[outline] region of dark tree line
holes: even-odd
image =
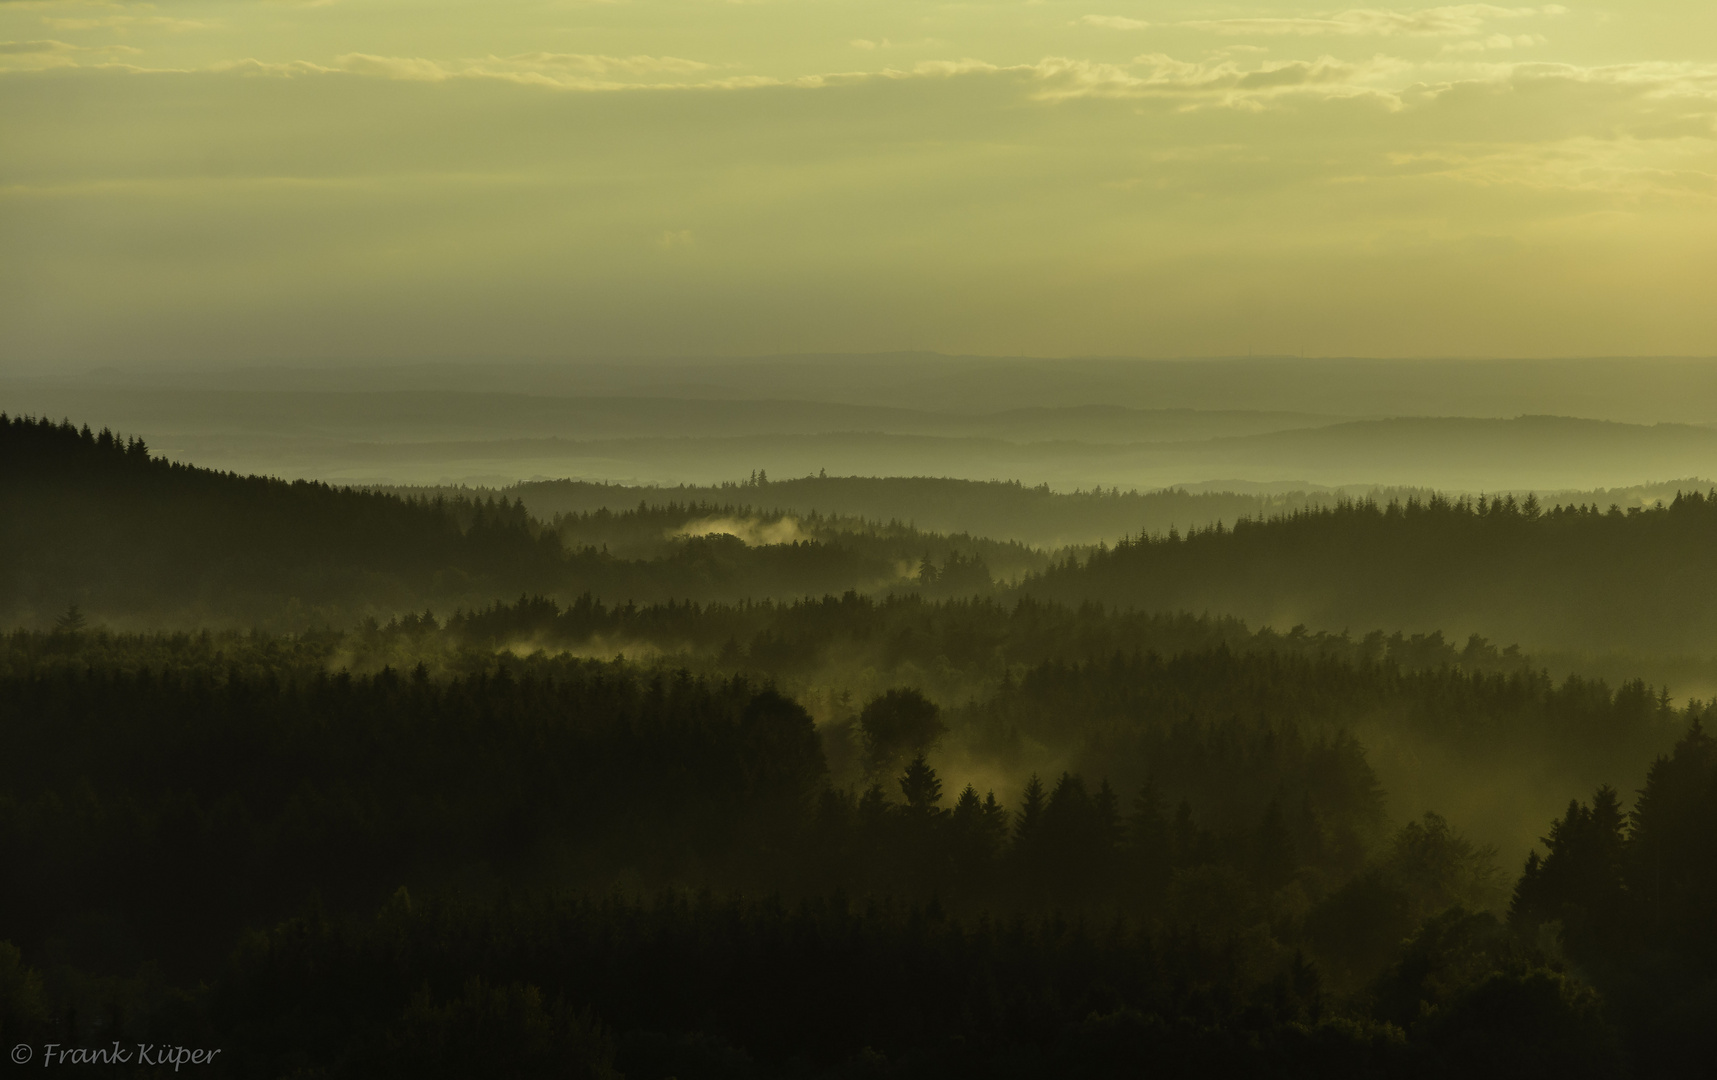
[[[1046,746],[1088,769],[1099,762],[1147,761],[1156,747],[1168,748],[1181,731],[1219,727],[1236,746],[1232,761],[1186,759],[1159,771],[1163,781],[1187,790],[1272,789],[1265,776],[1247,783],[1245,770],[1261,758],[1241,748],[1247,739],[1290,740],[1292,728],[1323,736],[1328,754],[1359,754],[1357,745],[1344,748],[1336,732],[1363,727],[1367,732],[1403,734],[1472,762],[1524,754],[1565,765],[1575,776],[1604,776],[1625,761],[1647,762],[1705,707],[1672,708],[1668,698],[1636,680],[1613,690],[1602,682],[1571,676],[1558,683],[1540,670],[1462,670],[1458,667],[1407,668],[1389,659],[1350,658],[1331,652],[1233,648],[1224,644],[1175,654],[1113,653],[1109,659],[1074,662],[1050,660],[1025,670],[986,701],[959,710],[959,723],[1004,759],[1019,757],[1027,746]],[[1148,778],[1112,768],[1117,780],[1140,781]]]
[[[871,782],[850,789],[829,783],[823,732],[797,703],[756,682],[569,659],[469,656],[459,673],[326,674],[335,643],[216,636],[126,640],[85,630],[11,637],[0,695],[0,934],[23,949],[0,956],[7,1028],[89,1041],[118,1031],[202,1031],[232,1048],[232,1074],[451,1075],[494,1053],[513,1071],[584,1069],[586,1075],[942,1075],[952,1070],[1109,1075],[1153,1061],[1336,1076],[1520,1069],[1525,1061],[1612,1076],[1648,1030],[1680,1050],[1695,1034],[1613,1003],[1663,947],[1677,949],[1681,986],[1700,987],[1717,962],[1703,940],[1711,791],[1709,741],[1698,728],[1653,772],[1617,866],[1648,844],[1677,877],[1609,903],[1585,853],[1615,812],[1575,807],[1522,878],[1509,924],[1486,915],[1504,889],[1490,856],[1433,813],[1390,831],[1363,751],[1337,730],[1322,734],[1299,719],[1374,693],[1497,705],[1562,693],[1520,676],[1414,673],[1306,656],[1228,651],[1038,666],[970,710],[941,710],[910,690],[877,696],[857,716]],[[969,724],[1102,735],[1103,751],[1015,789],[951,791],[923,751]],[[1232,716],[1248,695],[1285,704],[1267,723]]]
[[[1458,649],[1438,632],[1410,635],[1374,631],[1358,638],[1325,632],[1253,630],[1235,618],[1114,610],[1098,604],[1067,605],[1031,599],[972,598],[931,602],[918,595],[870,597],[851,592],[786,602],[612,604],[587,594],[565,604],[541,595],[454,613],[446,623],[452,643],[500,648],[523,644],[548,650],[577,649],[598,642],[632,643],[688,656],[715,655],[725,667],[781,678],[811,674],[841,658],[860,656],[877,669],[900,673],[910,666],[919,682],[934,682],[940,673],[951,677],[947,689],[968,689],[959,679],[998,682],[1010,671],[1052,660],[1071,662],[1143,650],[1166,655],[1225,646],[1237,652],[1283,653],[1330,658],[1350,664],[1377,663],[1407,670],[1449,668],[1471,673],[1524,671],[1531,662],[1514,647],[1501,649],[1474,634]],[[413,627],[397,622],[395,630],[369,636],[377,650],[415,637]]]
[[[1409,748],[1391,759],[1392,767],[1423,776],[1432,807],[1453,789],[1471,795],[1508,762],[1525,760],[1550,798],[1608,780],[1643,778],[1644,765],[1672,743],[1687,714],[1638,679],[1616,687],[1588,678],[1553,679],[1514,649],[1500,650],[1475,636],[1458,649],[1439,635],[1342,635],[1253,631],[1232,620],[1121,612],[1091,604],[1076,608],[1030,600],[926,602],[913,596],[879,600],[852,595],[788,604],[610,606],[586,597],[567,607],[537,598],[458,615],[437,635],[402,626],[353,635],[354,653],[372,664],[412,662],[421,647],[624,651],[633,656],[656,654],[699,670],[774,679],[824,721],[831,770],[844,783],[858,779],[857,705],[895,685],[914,685],[949,707],[950,743],[1022,780],[1045,752],[1079,770],[1130,787],[1149,779],[1136,765],[1139,747],[1180,725],[1253,731],[1286,722],[1308,737],[1327,737],[1338,729]],[[1434,752],[1446,763],[1434,771],[1412,764],[1412,748]],[[1539,804],[1520,822],[1521,843],[1550,806]],[[1202,772],[1213,791],[1227,783],[1219,768]]]
[[[1300,510],[1281,517],[1131,540],[1050,566],[1009,592],[995,579],[1031,570],[1043,557],[1014,545],[807,514],[787,543],[751,543],[725,532],[671,537],[738,504],[687,502],[613,512],[599,507],[545,524],[520,498],[411,498],[212,472],[155,459],[140,442],[47,422],[12,417],[0,424],[0,481],[17,512],[0,520],[0,614],[45,627],[74,603],[91,619],[133,626],[261,625],[296,631],[424,610],[481,607],[503,596],[544,595],[569,603],[585,592],[619,604],[916,592],[927,597],[1016,596],[1153,611],[1208,612],[1266,623],[1287,613],[1316,629],[1398,627],[1422,634],[1459,629],[1548,648],[1700,653],[1717,632],[1717,575],[1704,555],[1717,538],[1717,500],[1693,491],[1657,509],[1540,508],[1534,500],[1417,498]],[[752,524],[781,524],[780,514],[762,514]]]
[[[814,508],[796,513],[759,509],[747,503],[707,500],[639,502],[633,507],[540,515],[571,550],[596,547],[627,558],[658,558],[673,553],[685,538],[729,530],[765,545],[789,544],[796,540],[841,545],[861,561],[865,571],[890,584],[916,583],[960,595],[987,593],[995,587],[995,578],[1014,579],[1049,565],[1050,555],[1022,544],[975,537],[968,532],[928,533],[896,521],[876,522],[857,517],[821,513]],[[765,579],[751,596],[783,595],[779,584]],[[950,561],[959,569],[952,580],[942,580],[940,572]],[[899,562],[912,557],[912,573],[902,574]],[[525,506],[521,494],[514,494],[515,506]],[[933,572],[927,577],[921,571],[926,561]],[[982,574],[966,567],[983,567]]]
[[[1525,938],[1549,941],[1606,994],[1619,1018],[1636,1034],[1643,1074],[1692,1076],[1717,1060],[1717,780],[1717,744],[1698,721],[1670,754],[1656,760],[1631,810],[1612,787],[1599,787],[1589,804],[1573,800],[1544,839],[1546,855],[1531,854],[1516,885],[1509,911],[1510,925]]]
[[[460,505],[373,495],[311,482],[245,477],[182,465],[151,455],[143,442],[61,424],[0,416],[0,479],[12,512],[0,517],[0,614],[46,621],[76,603],[93,619],[123,620],[134,625],[347,624],[366,609],[416,610],[424,597],[484,597],[534,584],[566,561],[558,545],[521,527],[516,507]]]
[[[1174,523],[1183,528],[1248,517],[1262,518],[1335,500],[1331,494],[1299,492],[1265,496],[1224,492],[1194,493],[1179,489],[1143,492],[1099,487],[1088,491],[1052,492],[1048,485],[1026,486],[1017,481],[977,481],[932,477],[821,477],[771,479],[706,486],[642,487],[568,480],[522,482],[493,493],[521,500],[544,520],[559,514],[619,513],[640,504],[742,502],[760,512],[835,515],[947,534],[968,533],[1052,550],[1069,545],[1086,545],[1134,531],[1166,531]]]
[[[1021,546],[816,519],[791,542],[754,544],[722,532],[667,538],[715,509],[691,506],[543,523],[516,498],[416,497],[215,472],[154,458],[142,442],[88,429],[0,414],[0,488],[15,511],[0,520],[0,616],[45,626],[74,603],[90,618],[131,626],[267,626],[292,632],[423,610],[485,604],[497,597],[533,593],[574,597],[588,591],[615,600],[790,598],[856,589],[922,591],[938,596],[992,590],[990,571],[979,550],[1001,557],[1016,574],[1045,561]]]
[[[749,683],[639,674],[611,666],[576,662],[519,669],[499,665],[463,678],[431,681],[426,672],[288,677],[218,667],[176,671],[58,670],[0,678],[0,852],[7,867],[0,910],[10,936],[34,949],[57,936],[95,950],[133,950],[118,961],[201,957],[249,922],[281,916],[312,890],[345,909],[408,881],[436,887],[488,889],[498,882],[531,883],[546,873],[566,882],[603,883],[623,869],[651,882],[705,876],[718,885],[771,852],[809,804],[825,768],[812,722],[795,702]]]
[[[1541,507],[1535,498],[1412,498],[1384,503],[1368,500],[1298,511],[1285,516],[1130,539],[1082,558],[1072,556],[1024,585],[1025,594],[1072,603],[1091,601],[1156,610],[1215,611],[1250,619],[1270,619],[1284,609],[1316,627],[1383,626],[1428,629],[1472,628],[1499,639],[1527,642],[1536,648],[1604,649],[1703,654],[1717,632],[1717,570],[1708,555],[1717,537],[1717,494],[1692,491],[1651,509],[1586,506]]]

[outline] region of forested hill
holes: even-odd
[[[1624,510],[1593,505],[1542,508],[1535,499],[1414,499],[1384,504],[1369,500],[1298,512],[1278,518],[1124,541],[1081,559],[1069,558],[1022,586],[1026,595],[1069,602],[1095,601],[1150,610],[1210,611],[1280,626],[1303,624],[1315,629],[1390,627],[1410,631],[1433,628],[1458,636],[1473,632],[1539,649],[1656,650],[1672,654],[1711,656],[1717,649],[1717,493],[1685,492],[1660,507]]]
[[[588,592],[611,603],[817,597],[827,594],[917,592],[930,597],[1001,594],[1025,573],[1020,595],[1068,602],[1229,615],[1283,629],[1441,631],[1458,641],[1473,633],[1532,649],[1717,656],[1717,500],[1691,491],[1658,508],[1540,507],[1534,499],[1352,501],[1136,540],[1052,562],[1020,545],[814,515],[759,512],[785,489],[899,496],[994,499],[997,507],[1030,501],[1106,514],[1138,505],[1129,494],[1055,496],[1010,484],[973,485],[921,479],[757,481],[717,491],[724,498],[610,511],[569,506],[551,522],[531,513],[515,488],[510,499],[418,498],[215,472],[162,460],[137,441],[44,421],[10,418],[0,423],[0,467],[9,512],[0,521],[0,620],[45,628],[72,605],[113,627],[214,625],[298,629],[422,611],[481,607],[529,593],[571,601]],[[562,484],[553,489],[595,502],[625,488]],[[1186,501],[1226,498],[1170,492],[1153,497]]]
[[[558,540],[534,538],[521,524],[523,510],[403,499],[308,482],[237,476],[175,463],[151,455],[144,442],[48,422],[0,416],[0,468],[9,511],[0,521],[0,612],[13,621],[41,620],[78,605],[94,616],[147,622],[277,620],[283,615],[340,619],[371,605],[408,609],[425,596],[505,595],[540,580],[563,563]]]
[[[570,599],[589,592],[613,601],[706,600],[799,596],[903,588],[946,594],[990,591],[991,571],[1012,577],[1047,564],[1046,558],[1019,545],[925,534],[905,527],[848,531],[823,519],[762,519],[726,505],[679,505],[672,510],[564,516],[551,524],[535,519],[517,499],[419,498],[212,471],[154,457],[141,440],[0,414],[0,478],[8,511],[0,520],[0,622],[44,627],[76,605],[85,617],[118,627],[257,626],[277,630],[343,625],[430,608],[443,612],[536,593]]]
[[[461,628],[396,627],[449,666],[329,673],[340,635],[10,633],[0,645],[0,902],[0,1036],[36,1044],[101,1045],[120,1021],[129,1040],[222,1046],[236,1076],[1028,1077],[1161,1075],[1163,1062],[1240,1061],[1170,1076],[1692,1076],[1713,1059],[1710,823],[1717,776],[1703,703],[1676,711],[1642,691],[1538,678],[1219,648],[1035,666],[984,700],[941,712],[920,693],[896,687],[832,724],[756,680],[549,656],[498,655]],[[1531,822],[1546,844],[1517,877],[1452,817],[1414,811],[1393,823],[1362,744],[1327,724],[1368,714],[1416,740],[1422,772],[1448,751],[1443,806],[1504,787],[1470,768],[1475,759],[1644,771],[1631,823],[1613,788],[1557,784]],[[602,1069],[573,1069],[594,1033],[611,1033]],[[1286,1069],[1264,1038],[1295,1038]],[[878,1042],[911,1067],[878,1068]],[[490,612],[489,624],[552,612]],[[1641,750],[1674,742],[1648,769]]]
[[[1004,480],[975,480],[926,476],[812,476],[785,478],[754,470],[749,479],[710,485],[655,486],[559,479],[524,482],[500,488],[440,487],[377,488],[407,496],[490,497],[522,502],[532,514],[542,519],[695,503],[736,504],[764,513],[843,516],[880,524],[894,522],[936,533],[969,535],[1032,545],[1046,550],[1111,542],[1118,537],[1207,527],[1218,522],[1277,517],[1303,509],[1333,507],[1343,498],[1368,496],[1379,500],[1428,498],[1436,492],[1429,488],[1320,489],[1297,483],[1258,484],[1229,480],[1143,491],[1097,486],[1068,491]],[[1587,502],[1628,507],[1672,499],[1678,491],[1710,487],[1708,480],[1682,479],[1607,489],[1540,492],[1545,502]]]
[[[1249,517],[1268,517],[1312,505],[1334,504],[1335,493],[1298,491],[1271,493],[1193,492],[1178,488],[1146,492],[1099,488],[1074,492],[1054,492],[1046,485],[1030,487],[1015,481],[977,481],[938,477],[817,476],[771,480],[766,474],[743,482],[711,486],[643,487],[569,480],[533,481],[494,491],[502,497],[521,500],[538,517],[632,508],[640,504],[698,501],[738,502],[775,511],[847,515],[877,522],[897,521],[934,532],[962,532],[1049,548],[1097,543],[1130,532],[1186,528]]]

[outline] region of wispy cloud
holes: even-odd
[[[1362,37],[1464,36],[1478,34],[1494,21],[1559,16],[1567,13],[1567,8],[1555,4],[1532,7],[1504,7],[1487,4],[1465,4],[1404,11],[1365,8],[1288,17],[1256,17],[1182,21],[1158,24],[1123,16],[1090,14],[1078,20],[1083,24],[1117,30],[1141,30],[1153,27],[1190,29],[1232,36],[1327,36]]]
[[[352,53],[337,57],[333,64],[338,70],[396,80],[437,82],[452,79],[495,79],[567,89],[619,89],[655,84],[615,81],[615,77],[693,75],[713,69],[716,65],[677,57],[638,55],[620,57],[603,55],[539,52],[452,62],[421,58]]]
[[[45,55],[81,51],[80,47],[55,40],[35,40],[31,41],[14,41],[0,42],[0,55]]]
[[[535,52],[501,57],[492,55],[476,63],[519,70],[542,71],[573,71],[598,75],[691,74],[711,69],[714,65],[698,61],[669,56],[636,55],[624,57],[589,54]]]
[[[109,15],[94,18],[82,17],[43,17],[43,22],[56,29],[65,30],[114,29],[123,32],[140,29],[159,29],[178,32],[210,29],[221,25],[219,21],[174,18],[165,16]]]
[[[61,8],[96,8],[119,9],[127,6],[126,0],[0,0],[0,10],[39,10]],[[140,2],[129,5],[141,8],[151,8],[151,4]]]
[[[1493,34],[1483,38],[1473,38],[1444,45],[1441,51],[1445,54],[1464,54],[1532,47],[1546,43],[1545,35],[1531,34],[1508,35],[1504,34]]]
[[[1183,61],[1164,54],[1148,54],[1135,58],[1131,65],[1101,64],[1055,56],[1018,70],[1029,75],[1036,99],[1054,101],[1080,98],[1163,99],[1177,102],[1182,109],[1209,106],[1259,109],[1286,97],[1343,98],[1374,95],[1391,107],[1397,104],[1393,96],[1380,86],[1380,79],[1407,66],[1384,57],[1354,64],[1327,56],[1309,60],[1269,61],[1248,65],[1224,56],[1201,61]]]
[[[1118,30],[1139,30],[1149,28],[1152,24],[1147,21],[1121,16],[1087,14],[1079,20],[1082,24]]]
[[[84,59],[92,60],[99,64],[105,63],[117,56],[137,54],[141,51],[128,45],[111,44],[92,46],[82,46],[53,39],[0,42],[0,70],[28,70],[55,67],[70,67],[81,66]]]
[[[1479,33],[1492,21],[1561,16],[1568,10],[1560,5],[1533,7],[1503,7],[1486,4],[1466,4],[1405,11],[1378,9],[1352,9],[1340,12],[1306,17],[1239,18],[1184,21],[1176,25],[1223,34],[1255,36],[1461,36]]]

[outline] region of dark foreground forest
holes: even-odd
[[[720,1076],[1119,1075],[1146,1067],[1181,1076],[1227,1067],[1287,1075],[1663,1075],[1710,1060],[1717,957],[1708,897],[1716,884],[1717,761],[1703,705],[1677,710],[1621,693],[1545,699],[1512,676],[1404,672],[1395,663],[1209,649],[1075,666],[1048,660],[965,710],[944,710],[911,689],[877,694],[848,725],[817,725],[805,708],[763,682],[615,661],[496,654],[417,626],[413,638],[437,667],[330,673],[328,661],[362,642],[230,635],[117,637],[84,629],[10,636],[0,677],[0,833],[6,1038],[81,1045],[156,1039],[224,1048],[224,1075],[553,1075]],[[1610,786],[1570,794],[1541,855],[1510,869],[1435,812],[1392,824],[1361,744],[1298,719],[1383,692],[1411,708],[1462,697],[1489,722],[1446,738],[1628,748],[1660,731],[1679,732],[1629,807]],[[1012,749],[1059,716],[1081,716],[1079,766],[998,791],[946,784],[929,760],[958,732]]]
[[[8,503],[39,511],[6,518],[7,603],[33,613],[0,643],[0,1042],[109,1075],[166,1075],[161,1052],[220,1051],[202,1074],[241,1077],[919,1077],[970,1076],[1639,1077],[1704,1075],[1717,1060],[1717,708],[1642,682],[1550,675],[1521,648],[1363,624],[1351,633],[1249,628],[1233,618],[1051,595],[1080,580],[1148,590],[1155,560],[1235,542],[1235,531],[1123,547],[1032,569],[1017,590],[995,584],[978,542],[842,526],[863,542],[737,535],[723,595],[697,594],[677,562],[686,507],[536,520],[517,504],[404,498],[208,473],[160,461],[136,441],[30,421],[3,428]],[[1628,563],[1640,536],[1698,537],[1707,501],[1627,517],[1440,505],[1321,512],[1257,530],[1424,529],[1523,546],[1552,526]],[[851,567],[902,544],[943,543],[882,588],[742,594],[796,558]],[[325,617],[289,632],[223,628],[296,599]],[[84,1066],[88,1054],[117,1045],[128,1061]]]

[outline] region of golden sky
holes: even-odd
[[[386,357],[521,357],[922,349],[1010,355],[1488,355],[1717,354],[1717,2],[1634,0],[1606,4],[1317,7],[1291,3],[973,2],[794,0],[127,2],[0,0],[0,363],[28,366]]]

